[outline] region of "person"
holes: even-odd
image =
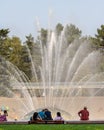
[[[64,121],[64,119],[62,117],[60,112],[57,112],[57,114],[55,118],[52,120],[59,121]]]
[[[43,109],[43,110],[38,112],[39,117],[43,120],[45,120],[46,116],[45,113],[45,109]]]
[[[38,112],[34,112],[32,118],[31,116],[30,121],[40,121],[42,119],[38,116]]]
[[[45,120],[54,120],[52,118],[51,111],[50,111],[47,109],[45,109],[45,116],[46,114]]]
[[[84,107],[84,109],[79,111],[78,114],[80,118],[80,120],[89,120],[89,110],[88,112],[87,107]]]
[[[7,110],[4,110],[4,114],[2,115],[0,115],[0,121],[7,121],[7,117],[8,115]]]

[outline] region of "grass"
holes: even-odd
[[[84,124],[78,125],[80,124],[75,125],[69,124],[71,125],[67,124],[69,125],[61,125],[63,124],[59,125],[54,125],[56,124],[49,125],[51,124],[47,125],[41,125],[43,124],[38,125],[40,124],[26,125],[18,125],[14,124],[16,125],[0,125],[0,130],[104,130],[104,124]]]

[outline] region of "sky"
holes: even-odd
[[[30,33],[35,37],[37,36],[39,29],[39,28],[43,28],[47,29],[50,28],[54,29],[54,28],[58,22],[65,26],[67,24],[74,24],[82,31],[82,35],[86,36],[86,35],[90,36],[88,35],[94,36],[97,32],[97,28],[100,28],[101,25],[104,24],[104,0],[0,0],[0,29],[4,29],[9,28],[10,31],[9,36],[19,36],[22,41],[26,41],[25,36],[29,35]]]

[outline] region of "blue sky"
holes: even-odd
[[[37,17],[41,27],[46,28],[50,27],[49,26],[49,22],[51,24],[51,28],[54,28],[55,25],[60,22],[61,23],[64,25],[72,23],[76,25],[82,32],[83,35],[89,35],[94,36],[96,33],[97,28],[100,28],[100,24],[104,24],[104,0],[0,0],[0,29],[3,28],[9,28],[10,30],[10,36],[19,36],[23,41],[25,40],[25,36],[30,34],[31,33],[35,38],[37,35],[37,30],[38,32],[37,23]]]

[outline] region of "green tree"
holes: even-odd
[[[26,36],[26,39],[24,51],[22,55],[24,56],[22,56],[23,58],[21,59],[26,59],[22,62],[25,62],[25,67],[23,68],[25,72],[28,76],[29,78],[32,82],[36,82],[40,79],[40,75],[39,66],[41,66],[41,58],[40,54],[41,56],[40,51],[40,44],[37,39],[36,43],[35,41],[34,43],[34,39],[31,34],[28,36]]]
[[[42,59],[41,54],[41,48],[39,43],[37,42],[35,42],[34,47],[32,48],[34,48],[33,52],[32,59],[34,63],[36,74],[36,76],[34,72],[33,74],[32,81],[36,81],[37,82],[41,80],[40,77],[41,79],[40,72],[40,68],[39,68],[41,65],[42,60],[41,57]],[[32,72],[33,72],[33,71],[32,70]]]
[[[91,38],[92,42],[92,47],[97,50],[100,50],[101,53],[104,54],[104,25],[101,25],[99,30],[99,27],[97,30],[97,34],[94,35],[96,36]],[[101,71],[104,71],[104,55],[102,55],[102,61],[103,62],[99,63],[101,67]]]
[[[48,36],[48,30],[46,29],[41,28],[40,32],[39,30],[39,35],[37,39],[38,41],[42,43],[43,46],[46,45]]]
[[[21,71],[25,73],[29,80],[31,80],[32,76],[31,67],[31,61],[29,57],[28,51],[26,45],[23,45],[22,47],[21,54],[21,58],[20,67],[19,67]]]
[[[20,63],[24,65],[20,66],[23,68],[21,68],[24,73],[25,71],[25,73],[31,81],[32,77],[32,70],[31,69],[32,63],[31,59],[32,60],[33,51],[34,41],[34,36],[33,38],[32,34],[28,34],[30,35],[26,36],[26,41],[25,41],[23,46],[22,49],[22,63]]]
[[[18,67],[20,67],[21,57],[21,53],[22,47],[20,38],[16,37],[13,37],[10,39],[9,46],[10,49],[8,50],[10,50],[9,53],[10,51],[9,56],[8,60]]]
[[[8,37],[9,29],[1,29],[0,32],[0,55],[4,56],[5,57],[7,55],[8,51],[8,46],[9,48],[7,41]],[[9,40],[8,39],[8,41],[9,41]]]
[[[10,41],[8,40],[9,38],[8,37],[9,29],[1,29],[0,32],[0,95],[5,96],[10,96],[8,97],[12,96],[10,92],[11,91],[7,91],[10,90],[11,86],[10,85],[10,81],[9,83],[10,79],[7,69],[7,64],[5,59],[5,57],[6,59],[9,52],[9,48],[8,50],[9,46],[9,45],[7,41]]]
[[[1,29],[0,32],[0,40],[3,40],[8,37],[8,33],[10,32],[9,29]]]
[[[104,24],[103,26],[102,24],[100,29],[97,29],[97,35],[96,33],[94,38],[92,38],[93,44],[96,49],[102,49],[103,51],[104,47]]]
[[[32,53],[34,41],[34,36],[33,38],[32,34],[28,34],[30,35],[26,36],[26,40],[25,43],[29,49],[31,53]]]
[[[63,25],[60,23],[59,22],[56,26],[56,33],[58,37],[60,35],[62,30],[63,30]]]
[[[68,44],[72,43],[75,39],[81,37],[81,33],[82,33],[80,29],[79,31],[79,27],[78,29],[75,25],[71,24],[66,26],[65,35],[68,42]]]

